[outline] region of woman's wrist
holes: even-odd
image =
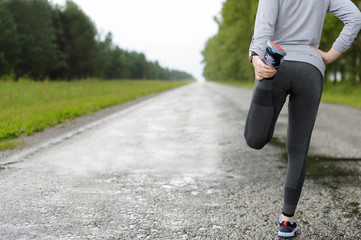
[[[324,60],[326,64],[329,64],[333,62],[339,58],[341,55],[343,53],[333,48],[331,48],[327,53],[327,54]]]
[[[253,63],[251,62],[253,62],[253,58],[254,56],[258,56],[259,55],[255,52],[253,51],[250,51],[249,56],[249,62]]]
[[[321,54],[323,61],[326,63],[324,64],[329,64],[333,62],[339,58],[341,56],[342,52],[339,51],[333,48],[332,48],[327,52],[325,52],[315,47],[314,48]]]

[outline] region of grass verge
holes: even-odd
[[[361,86],[341,85],[333,85],[329,83],[325,83],[324,86],[322,97],[321,101],[326,102],[328,102],[338,104],[342,104],[351,106],[359,108],[361,108]],[[218,83],[247,88],[253,89],[254,83],[252,82],[245,82],[229,81],[225,81],[223,82],[218,82]]]
[[[23,134],[29,135],[43,130],[47,127],[56,125],[70,119],[94,112],[100,109],[119,104],[143,96],[181,86],[191,81],[147,81],[121,80],[116,81],[86,80],[81,81],[69,82],[35,82],[31,81],[9,82],[0,82],[0,150],[16,148],[24,145],[24,141],[16,139]]]
[[[361,108],[361,86],[341,85],[336,85],[328,84],[328,83],[324,85],[323,95],[322,96],[322,101],[327,102],[338,104],[343,104],[359,108]]]
[[[13,139],[11,140],[6,140],[0,141],[0,150],[9,149],[14,149],[18,147],[21,147],[25,146],[25,143],[23,139],[17,140],[19,139]]]

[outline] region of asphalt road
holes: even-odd
[[[47,139],[24,150],[1,156],[0,165],[0,239],[277,239],[277,222],[281,207],[283,182],[287,164],[285,149],[285,141],[287,122],[287,111],[282,112],[275,133],[275,140],[259,152],[246,147],[242,134],[251,95],[250,90],[211,83],[198,84],[194,83],[130,105],[117,111]],[[361,110],[338,105],[322,104],[311,144],[307,173],[304,189],[297,213],[297,219],[300,229],[297,239],[361,239],[361,123]]]

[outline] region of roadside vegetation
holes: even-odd
[[[29,135],[43,130],[47,127],[56,125],[83,115],[88,113],[92,113],[100,109],[122,103],[136,98],[142,96],[170,89],[189,83],[191,81],[161,81],[151,80],[145,81],[141,80],[137,81],[131,80],[115,81],[117,80],[109,81],[90,79],[79,81],[65,82],[67,81],[47,82],[37,82],[21,79],[17,82],[9,81],[0,82],[0,150],[18,147],[24,145],[24,141],[17,138],[23,135]]]
[[[328,83],[324,85],[323,95],[322,96],[322,101],[327,102],[339,104],[343,104],[359,108],[361,108],[361,88],[359,85],[358,87],[347,85],[348,84],[342,85],[333,85],[329,83]]]

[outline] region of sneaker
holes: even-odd
[[[279,225],[279,229],[278,236],[282,238],[293,238],[298,230],[298,228],[296,222],[291,222],[293,223],[286,221],[282,221],[280,218]]]

